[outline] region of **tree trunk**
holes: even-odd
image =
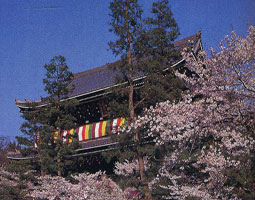
[[[61,168],[60,164],[61,166],[61,161],[60,156],[61,156],[60,154],[61,144],[58,143],[57,146],[57,172],[58,176],[61,176]],[[62,140],[60,136],[61,132],[60,127],[60,116],[58,116],[58,126],[59,124],[58,131],[58,137],[60,137],[60,142],[62,142]],[[58,108],[59,110],[59,107]]]
[[[41,177],[45,176],[44,175],[44,171],[41,165]]]
[[[35,141],[34,141],[37,145],[37,152],[39,156],[40,168],[40,174],[42,177],[46,174],[44,174],[44,170],[42,169],[44,169],[41,156],[41,150],[39,145],[41,145],[37,143],[38,141],[39,134],[40,135],[39,133],[38,136],[35,136]]]
[[[152,200],[152,198],[151,194],[149,190],[148,184],[146,179],[144,163],[142,152],[140,152],[138,148],[137,146],[136,151],[139,165],[139,169],[141,181],[143,185],[145,192],[145,199],[150,200]],[[135,131],[135,141],[138,146],[140,143],[139,139],[139,135],[137,131]]]
[[[60,152],[58,152],[57,155],[57,165],[58,171],[57,172],[58,176],[61,176],[61,166],[60,168],[61,161],[60,156]]]
[[[40,153],[41,152],[40,149],[38,149],[39,159],[40,159],[40,167],[41,167],[40,172],[42,177],[43,177],[45,174],[44,174],[44,167],[42,162],[42,159],[41,159],[41,153]],[[39,148],[39,147],[38,147]]]
[[[129,77],[129,108],[130,120],[133,121],[135,120],[134,104],[133,99],[134,92],[133,77],[132,61],[131,50],[131,45],[129,29],[128,18],[128,12],[127,1],[125,1],[125,6],[126,26],[127,39],[128,47],[128,57]],[[144,162],[142,153],[137,148],[136,151],[139,164],[140,175],[141,181],[143,185],[146,192],[145,194],[145,198],[148,200],[150,200],[153,198],[152,197],[149,190],[145,175]],[[139,136],[137,131],[135,131],[135,141],[138,146],[139,144]]]

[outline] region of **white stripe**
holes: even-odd
[[[79,141],[82,141],[82,136],[83,126],[79,127],[79,130],[78,135]]]
[[[116,133],[117,123],[118,118],[113,120],[112,131],[114,133]]]
[[[67,141],[66,134],[67,136],[67,131],[64,131],[63,136],[63,142],[66,142]]]
[[[96,123],[95,130],[95,138],[98,138],[99,136],[99,124],[101,123]]]

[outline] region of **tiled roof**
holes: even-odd
[[[70,83],[75,85],[75,89],[73,90],[71,94],[69,94],[70,97],[88,93],[96,90],[101,89],[114,84],[115,77],[115,73],[110,69],[109,70],[108,65],[104,65],[104,66],[99,67],[86,71],[75,74],[74,75],[74,80]]]
[[[74,85],[75,89],[67,96],[70,97],[75,97],[90,94],[102,89],[102,90],[106,88],[114,85],[115,81],[115,72],[108,67],[109,64],[106,64],[106,65],[74,74],[74,78],[70,85]],[[199,44],[199,40],[200,38],[201,32],[197,32],[197,33],[186,38],[177,41],[173,43],[175,49],[181,49],[185,47],[190,47],[196,50]],[[26,99],[24,100],[26,101],[16,100],[16,105],[19,107],[29,107],[27,106],[31,101]],[[33,101],[35,104],[39,105],[44,104],[40,101]],[[174,64],[181,60],[176,60]]]

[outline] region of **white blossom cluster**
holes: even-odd
[[[36,185],[32,182],[28,180],[22,182],[27,186],[21,191],[26,195],[25,198],[32,199],[44,199],[53,200],[53,199],[70,200],[120,200],[137,199],[140,193],[136,188],[128,187],[123,191],[112,179],[108,178],[104,172],[99,171],[94,174],[86,173],[82,173],[78,175],[72,176],[74,182],[72,183],[64,178],[59,176],[52,176],[48,175],[41,177],[34,176],[39,181]],[[13,187],[17,186],[20,181],[18,173],[11,173],[7,171],[3,168],[0,168],[0,191],[4,189],[1,185]],[[24,173],[26,174],[35,171],[31,171]]]
[[[135,173],[138,173],[139,171],[139,164],[137,158],[136,160],[128,161],[130,160],[125,160],[125,161],[121,163],[122,162],[116,162],[115,165],[114,173],[117,175],[129,176]],[[149,166],[148,157],[145,156],[143,159],[144,159],[144,163],[145,171],[151,166]]]
[[[137,121],[130,125],[129,130],[146,127],[148,130],[147,135],[156,137],[155,141],[160,145],[164,144],[173,145],[176,150],[166,158],[165,164],[159,172],[158,178],[151,182],[150,187],[157,183],[160,177],[166,177],[170,180],[168,185],[161,185],[162,188],[169,190],[169,194],[166,198],[184,199],[188,197],[196,197],[200,199],[234,199],[238,198],[233,194],[233,188],[225,186],[228,176],[223,172],[229,168],[238,169],[249,166],[250,160],[243,160],[254,148],[255,108],[255,26],[250,26],[246,38],[238,37],[234,31],[230,37],[225,37],[224,41],[220,43],[220,52],[211,49],[211,57],[204,52],[200,52],[196,61],[189,52],[184,52],[183,55],[187,62],[186,66],[190,71],[194,72],[194,76],[187,76],[176,71],[176,75],[183,79],[189,88],[189,92],[186,91],[183,95],[183,101],[176,103],[164,102],[160,103],[154,108],[147,109],[144,116],[140,117]],[[191,162],[195,162],[191,165],[196,168],[202,176],[198,178],[186,175],[183,169],[188,166]],[[177,166],[181,166],[179,170],[171,170]],[[185,152],[189,156],[183,156]]]
[[[127,199],[126,194],[118,187],[116,183],[106,176],[103,172],[99,171],[94,174],[83,173],[73,177],[78,183],[71,183],[63,178],[58,176],[54,177],[48,176],[40,177],[40,182],[38,186],[33,187],[27,195],[34,198],[43,198],[47,199],[52,200],[57,198],[65,200],[74,200],[78,199],[91,200],[123,200]]]
[[[145,115],[141,116],[122,131],[131,133],[135,129],[141,129],[146,130],[148,136],[153,136],[157,145],[172,145],[174,150],[166,156],[156,178],[149,183],[149,187],[152,191],[156,187],[166,190],[167,194],[161,198],[170,199],[185,199],[190,198],[210,200],[217,199],[238,199],[235,186],[229,185],[227,171],[231,169],[238,170],[249,168],[251,164],[250,153],[254,151],[255,139],[255,64],[255,26],[250,26],[246,38],[238,37],[234,31],[220,43],[220,52],[211,49],[211,57],[204,52],[200,52],[195,61],[193,55],[186,51],[183,55],[186,61],[186,67],[195,74],[187,76],[176,71],[176,76],[183,79],[190,90],[183,93],[182,101],[174,103],[166,102],[159,103],[156,107],[145,110]],[[40,177],[38,186],[28,185],[28,196],[37,199],[74,199],[117,200],[133,198],[123,191],[110,179],[102,171],[93,174],[84,173],[72,177],[77,183],[72,183],[61,177]],[[115,174],[129,176],[140,171],[136,160],[131,161],[127,160],[123,163],[116,162]],[[145,170],[150,167],[149,158],[144,158]],[[0,181],[9,184],[15,184],[8,181],[4,176],[0,176]],[[16,179],[14,175],[1,170],[1,172]],[[167,179],[167,184],[161,181]],[[238,187],[238,191],[243,189]]]

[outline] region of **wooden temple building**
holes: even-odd
[[[115,83],[115,73],[106,65],[74,74],[74,78],[71,83],[71,84],[75,86],[73,91],[68,94],[68,99],[77,99],[79,102],[79,106],[76,118],[78,119],[79,124],[73,129],[64,132],[63,134],[77,134],[81,149],[77,149],[77,156],[82,155],[93,154],[108,150],[114,149],[115,144],[111,139],[110,134],[117,133],[119,128],[127,122],[125,118],[110,119],[107,114],[107,95],[111,89],[117,86]],[[173,43],[175,49],[180,50],[184,48],[190,48],[192,51],[195,59],[197,54],[202,48],[201,37],[201,33],[197,31],[197,33],[186,38],[177,41]],[[33,103],[37,107],[42,107],[46,105],[42,100],[36,101],[32,101],[25,99],[25,101],[15,100],[16,105],[20,110],[20,112],[28,111],[30,108],[29,103]],[[177,60],[173,60],[169,67],[177,69],[184,66],[185,60],[181,58]],[[23,157],[19,154],[13,154],[8,156],[8,158],[18,160],[35,158],[37,156]],[[139,75],[135,77],[134,81],[138,81],[141,83],[146,77],[146,75]]]

